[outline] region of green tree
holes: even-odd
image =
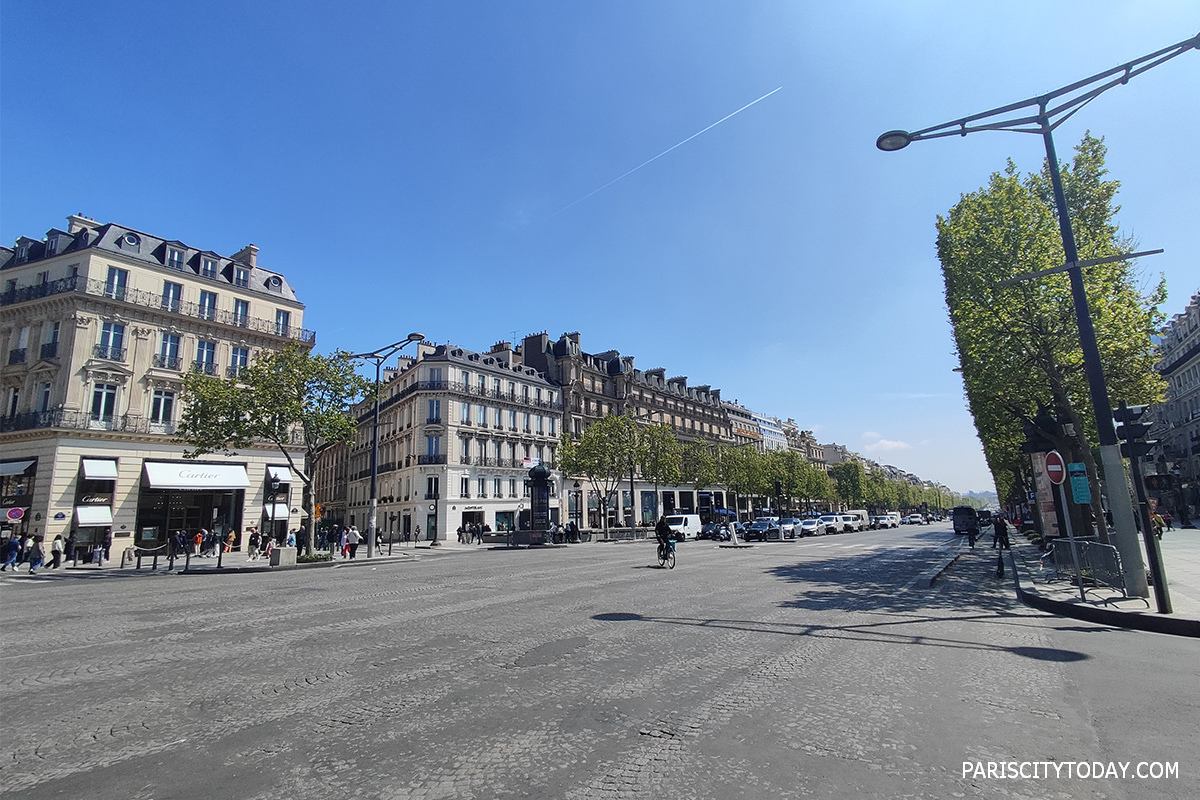
[[[1090,441],[1095,441],[1094,422],[1068,279],[1064,273],[1002,285],[1003,279],[1062,265],[1063,254],[1048,170],[1022,177],[1010,160],[1004,173],[993,173],[987,187],[965,196],[937,224],[939,257],[942,264],[948,307],[969,404],[1000,498],[1022,492],[1029,458],[1020,453],[1024,423],[1032,421],[1040,404],[1058,410],[1059,420],[1073,423],[1075,434],[1069,437],[1056,430],[1043,431],[1068,459],[1086,463],[1092,487],[1100,486]],[[1137,268],[1127,261],[1087,267],[1082,272],[1110,396],[1144,404],[1161,399],[1163,384],[1154,371],[1154,350],[1151,338],[1162,320],[1157,308],[1166,296],[1162,280],[1147,293],[1141,292]],[[1120,236],[1114,218],[1120,208],[1112,203],[1120,184],[1106,179],[1104,142],[1087,134],[1076,149],[1074,160],[1061,171],[1080,259],[1097,259],[1133,250],[1133,242]],[[1105,537],[1099,491],[1092,498],[1093,513]]]
[[[863,504],[864,496],[865,471],[862,464],[855,461],[847,461],[835,465],[828,470],[835,483],[836,492],[839,499],[851,509],[858,508]]]
[[[602,528],[606,539],[609,531],[608,511],[623,480],[628,478],[631,468],[637,463],[639,456],[637,424],[628,416],[610,414],[589,425],[576,441],[564,432],[557,453],[557,465],[566,476],[585,477],[600,496]]]
[[[338,350],[329,355],[313,354],[309,349],[294,343],[279,351],[263,351],[235,377],[222,379],[195,372],[185,375],[182,396],[184,408],[177,437],[189,447],[184,454],[187,459],[219,451],[228,454],[266,442],[276,446],[302,484],[302,507],[306,513],[301,540],[306,554],[313,553],[313,518],[312,472],[319,454],[330,445],[352,442],[357,428],[355,420],[345,412],[352,402],[370,390],[372,385],[356,373],[348,353]],[[293,455],[299,447],[305,454],[303,469]]]
[[[683,449],[669,426],[664,423],[638,427],[639,445],[639,471],[643,479],[653,483],[656,507],[660,485],[677,485],[683,478],[682,464]],[[631,502],[637,503],[632,497]]]

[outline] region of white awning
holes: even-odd
[[[249,489],[250,483],[244,466],[238,465],[195,463],[189,464],[155,462],[146,461],[144,465],[146,476],[152,488],[185,489]]]
[[[280,483],[292,483],[292,478],[287,467],[271,466],[267,466],[268,480],[272,478],[277,478]]]
[[[24,473],[31,465],[35,463],[32,459],[25,461],[16,461],[0,463],[0,476],[16,475]]]
[[[285,520],[289,519],[290,511],[288,504],[277,503],[273,505],[267,504],[263,506],[263,511],[268,520],[272,521],[279,520]]]
[[[106,505],[96,505],[94,506],[79,506],[75,507],[75,514],[76,522],[81,526],[111,526],[113,521],[111,507]]]
[[[82,461],[82,470],[85,478],[91,480],[115,480],[118,478],[117,467],[117,461],[110,459],[92,459],[84,458]]]

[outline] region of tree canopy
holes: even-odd
[[[280,351],[263,351],[234,377],[222,379],[195,372],[185,375],[182,397],[185,406],[177,435],[189,448],[184,453],[188,459],[215,452],[231,453],[267,442],[277,447],[291,470],[303,482],[302,507],[307,513],[304,528],[304,547],[310,555],[313,547],[312,469],[318,454],[330,444],[352,442],[358,423],[345,412],[353,401],[370,391],[372,385],[356,373],[347,352],[335,351],[329,355],[314,354],[308,349],[294,343]],[[305,453],[303,468],[294,457],[297,449]]]
[[[1064,258],[1047,162],[1039,173],[1021,176],[1010,160],[1003,173],[993,173],[986,187],[964,196],[937,224],[937,245],[945,282],[947,301],[968,402],[1001,500],[1023,491],[1030,460],[1020,453],[1024,424],[1033,420],[1040,405],[1058,410],[1060,420],[1075,423],[1075,437],[1069,441],[1058,431],[1044,431],[1068,458],[1088,464],[1092,487],[1097,486],[1096,464],[1088,441],[1095,441],[1095,428],[1068,278],[1065,272],[1002,286],[1003,279],[1062,265]],[[1136,404],[1160,400],[1163,384],[1153,369],[1154,350],[1151,338],[1162,321],[1157,307],[1165,298],[1165,285],[1160,279],[1144,290],[1137,266],[1126,261],[1083,268],[1082,273],[1110,396]],[[1076,148],[1072,164],[1062,166],[1061,174],[1080,259],[1095,259],[1133,251],[1133,242],[1121,236],[1114,220],[1119,208],[1113,202],[1120,183],[1106,179],[1104,141],[1087,134]],[[1092,504],[1098,518],[1103,519],[1096,494]]]

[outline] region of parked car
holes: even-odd
[[[823,532],[821,525],[818,519],[814,518],[800,520],[798,536],[812,536],[817,534]]]
[[[867,530],[870,526],[870,517],[866,510],[849,510],[844,513],[853,518],[852,525],[852,529],[856,531]]]
[[[779,527],[782,532],[784,537],[789,539],[796,538],[800,533],[799,527],[802,521],[798,518],[781,518],[779,522]]]
[[[904,524],[924,524],[925,522],[923,517],[919,514],[911,514],[904,518]]]
[[[891,527],[891,520],[886,516],[875,516],[871,518],[871,529],[887,529]]]
[[[703,525],[699,537],[701,539],[717,541],[727,541],[731,538],[731,534],[725,529],[723,523],[708,523]]]
[[[842,533],[842,524],[840,515],[834,514],[827,514],[822,516],[818,519],[818,523],[823,534]]]
[[[860,523],[859,518],[853,514],[846,513],[839,515],[842,532],[853,532],[862,529],[859,527]]]
[[[751,523],[746,530],[744,536],[747,541],[767,541],[773,538],[779,538],[779,528],[775,522],[767,518],[760,518]]]

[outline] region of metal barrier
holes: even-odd
[[[1076,538],[1074,543],[1077,549],[1078,563],[1078,574],[1075,568],[1075,561],[1072,554],[1072,544],[1068,537],[1059,537],[1052,540],[1053,555],[1056,577],[1069,580],[1086,589],[1089,581],[1093,588],[1105,587],[1121,591],[1123,599],[1129,597],[1124,580],[1120,556],[1115,546],[1101,543],[1094,538]]]
[[[635,528],[610,528],[608,531],[608,541],[630,541],[647,539],[653,532],[653,528],[637,527]]]

